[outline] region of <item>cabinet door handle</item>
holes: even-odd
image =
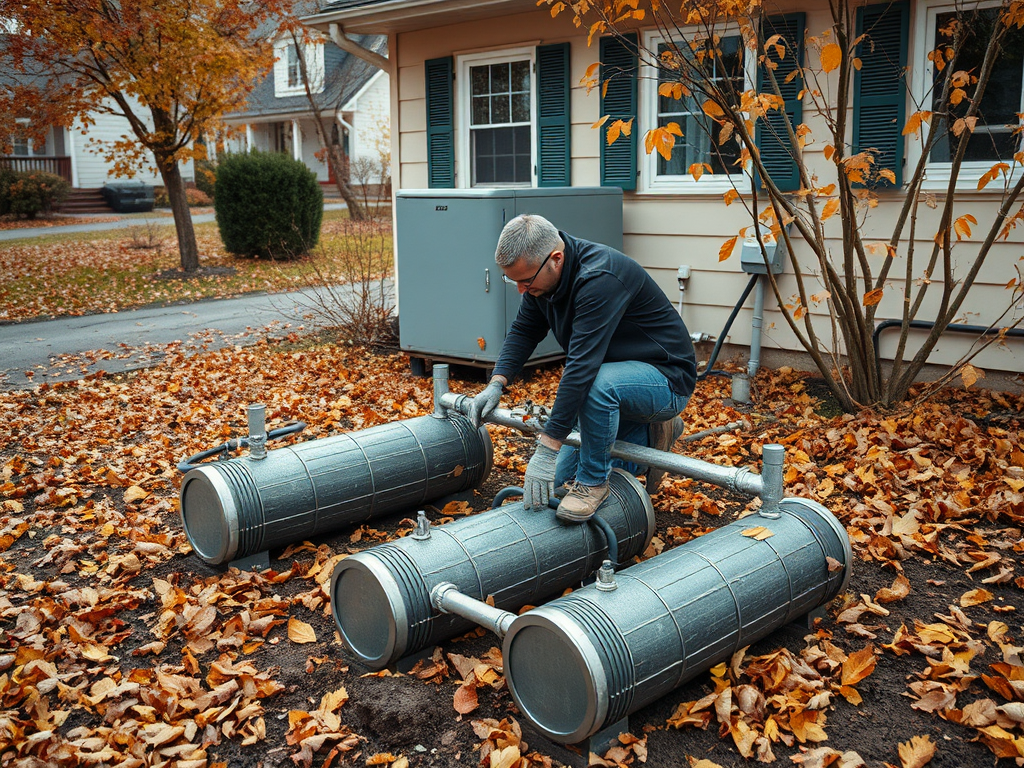
[[[490,270],[485,268],[485,292],[490,292]]]

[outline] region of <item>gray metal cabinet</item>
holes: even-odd
[[[563,232],[622,249],[622,191],[614,187],[528,189],[402,190],[396,194],[396,267],[401,349],[414,359],[428,358],[489,366],[496,361],[506,334],[522,300],[515,286],[505,284],[493,256],[501,229],[508,220],[522,213],[542,214]],[[550,334],[536,349],[531,363],[560,358],[562,351]]]

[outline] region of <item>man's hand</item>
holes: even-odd
[[[500,378],[494,377],[486,387],[472,399],[469,417],[473,426],[478,427],[497,406],[502,395],[504,382]]]
[[[547,507],[549,498],[553,495],[555,474],[558,451],[546,446],[543,441],[538,441],[537,447],[533,456],[528,464],[524,479],[524,490],[523,503],[526,508],[536,508]]]

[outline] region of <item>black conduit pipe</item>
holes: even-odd
[[[995,335],[1004,332],[1006,336],[1024,338],[1024,329],[1018,328],[998,329],[985,326],[966,324],[954,324],[946,325],[944,330],[965,333],[972,333],[980,336]],[[881,379],[881,359],[878,341],[881,333],[890,328],[902,327],[903,321],[894,319],[890,319],[881,322],[876,326],[872,334],[872,344],[874,352],[876,373]],[[934,321],[913,320],[909,322],[909,328],[921,330],[931,330],[935,325]]]
[[[712,374],[732,377],[730,373],[712,368],[715,362],[726,337],[739,311],[745,302],[760,276],[759,274],[753,274],[732,311],[721,333],[717,339],[704,371],[697,376],[697,380],[701,380]]]
[[[184,474],[206,459],[218,454],[222,454],[221,459],[227,459],[230,452],[249,445],[249,438],[245,437],[230,440],[218,446],[200,452],[177,464],[178,471]],[[305,422],[298,421],[280,428],[267,432],[267,442],[287,436],[302,431],[306,426]]]
[[[523,496],[524,492],[524,489],[516,486],[511,486],[501,489],[496,495],[492,503],[492,509],[495,509],[501,506],[506,499],[515,496]]]

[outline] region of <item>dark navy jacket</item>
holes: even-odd
[[[551,437],[560,441],[572,430],[577,416],[602,363],[629,361],[647,362],[663,373],[676,394],[691,395],[695,386],[696,370],[694,349],[686,327],[668,298],[639,264],[617,250],[559,232],[566,249],[561,279],[552,292],[539,297],[523,294],[521,306],[505,340],[493,373],[512,381],[550,329],[567,356],[551,416],[544,431]]]

